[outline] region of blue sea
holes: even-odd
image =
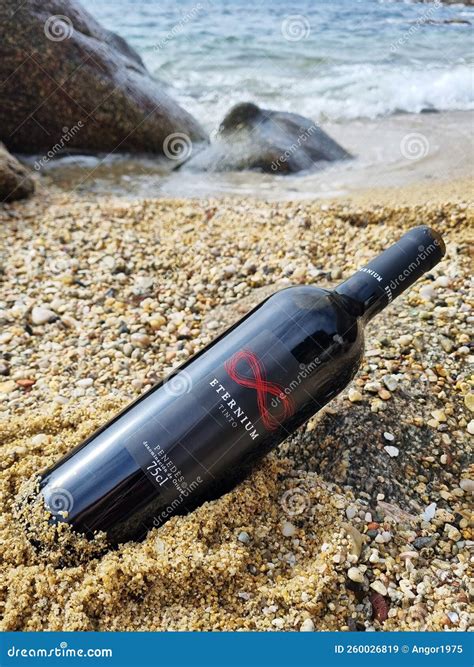
[[[360,187],[374,177],[381,186],[408,179],[416,169],[418,178],[433,178],[448,173],[452,177],[472,156],[472,111],[474,107],[473,48],[474,7],[394,0],[115,0],[82,0],[82,4],[107,28],[121,34],[138,51],[151,73],[165,86],[169,93],[197,118],[212,135],[227,111],[237,102],[252,101],[263,107],[300,113],[317,121],[358,158],[353,163],[332,167],[322,175],[279,182],[278,187],[297,195],[334,194],[345,190],[349,180]],[[256,190],[266,195],[273,191],[276,177],[254,176],[250,180],[243,174],[215,176],[209,191],[250,193]],[[209,190],[210,183],[191,175],[185,183],[172,176],[164,180],[154,178],[151,193],[200,194]],[[429,149],[419,162],[401,160],[400,145],[405,136],[421,133]],[[130,180],[138,194],[151,194],[146,177],[130,175],[128,166],[120,176],[124,188]]]
[[[418,113],[425,110],[465,110],[474,108],[473,68],[474,58],[473,41],[474,9],[460,5],[448,6],[435,2],[428,3],[379,0],[181,0],[117,0],[101,2],[86,0],[82,4],[107,27],[126,37],[143,58],[151,72],[174,89],[175,97],[210,129],[235,102],[250,100],[267,107],[296,111],[321,121],[376,117],[401,112]],[[447,20],[468,21],[473,23],[443,23]]]

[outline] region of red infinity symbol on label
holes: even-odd
[[[279,427],[282,421],[292,415],[294,411],[294,405],[292,399],[286,396],[282,387],[276,383],[267,381],[265,375],[265,371],[264,367],[256,355],[248,350],[244,349],[233,355],[224,365],[226,371],[231,378],[239,385],[256,390],[257,394],[257,404],[262,421],[266,429],[271,431]],[[282,409],[278,418],[271,414],[267,406],[267,395],[278,397]],[[253,377],[248,377],[240,373],[237,367],[240,362],[246,362],[252,373]]]

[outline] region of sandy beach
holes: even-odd
[[[469,383],[469,336],[472,326],[469,244],[472,240],[472,190],[467,180],[417,184],[401,189],[364,190],[342,200],[269,202],[253,199],[123,199],[74,194],[40,185],[38,195],[30,201],[6,205],[1,209],[2,247],[0,407],[1,451],[0,598],[2,630],[465,630],[472,626],[468,604],[472,576],[469,559],[474,471],[468,467],[474,403]],[[85,553],[79,560],[61,546],[75,539],[64,530],[53,536],[48,553],[32,546],[16,513],[15,499],[23,482],[58,459],[126,403],[157,382],[273,290],[301,282],[332,287],[415,224],[428,223],[444,235],[447,258],[383,313],[367,330],[366,359],[350,388],[269,456],[251,477],[225,496],[150,532],[144,543],[129,543],[99,555]]]

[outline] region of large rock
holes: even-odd
[[[30,196],[34,191],[34,181],[29,173],[6,149],[4,145],[0,143],[0,203],[24,198]]]
[[[193,157],[186,163],[186,167],[196,170],[218,171],[250,169],[256,169],[270,173],[293,173],[318,167],[327,162],[349,158],[350,154],[325,133],[315,122],[297,114],[261,109],[252,103],[242,103],[231,109],[224,119],[219,129],[215,142]]]
[[[151,78],[138,54],[119,36],[101,27],[80,4],[66,0],[0,0],[0,79],[2,83],[0,101],[0,138],[10,150],[20,152],[50,152],[54,155],[64,150],[121,151],[163,153],[174,158],[173,146],[184,142],[184,149],[189,152],[189,143],[207,139],[205,133],[193,118],[165,93],[162,87]]]

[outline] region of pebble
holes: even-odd
[[[461,489],[466,492],[474,494],[474,480],[470,479],[462,479],[459,485]]]
[[[363,397],[360,391],[356,390],[358,389],[351,388],[348,393],[348,398],[350,402],[358,402],[363,400]]]
[[[363,583],[364,581],[364,575],[362,571],[358,568],[356,567],[351,567],[348,571],[348,575],[349,579],[357,583]]]
[[[357,514],[357,509],[354,507],[348,507],[345,512],[348,520],[352,520]]]
[[[419,290],[419,294],[422,299],[430,301],[435,297],[436,292],[434,288],[431,284],[427,284],[429,285],[423,285]]]
[[[474,410],[474,392],[470,392],[465,395],[464,400],[465,405],[472,413]]]
[[[384,432],[383,435],[384,439],[390,442],[393,442],[395,439],[395,435],[389,432]]]
[[[387,589],[383,583],[378,580],[376,580],[370,584],[370,588],[371,588],[375,591],[381,595],[385,597],[387,594]]]
[[[9,367],[7,363],[1,360],[0,361],[0,375],[5,376],[7,376],[9,373]]]
[[[384,375],[382,379],[385,386],[389,391],[393,392],[398,386],[399,382],[399,378],[395,375]]]
[[[313,621],[309,618],[308,618],[303,621],[303,622],[300,627],[300,631],[303,632],[312,632],[315,630],[315,626]]]
[[[130,338],[132,344],[137,346],[141,348],[147,348],[150,344],[151,342],[149,336],[143,333],[133,333]]]
[[[11,380],[7,380],[7,381],[0,382],[0,393],[6,394],[10,393],[16,389],[17,389],[17,386],[15,381]]]
[[[434,518],[436,511],[437,503],[433,502],[425,508],[424,513],[423,511],[422,517],[424,521],[429,522]]]
[[[427,548],[431,547],[436,543],[436,539],[434,537],[430,536],[423,536],[415,539],[412,544],[415,548],[419,550],[423,548]]]
[[[398,341],[401,346],[405,346],[409,345],[412,341],[413,340],[413,336],[409,334],[405,334],[401,336],[400,336],[398,340]]]
[[[446,615],[452,623],[457,624],[459,620],[459,616],[457,612],[452,611],[448,611]]]
[[[33,436],[32,436],[31,440],[31,444],[35,446],[37,446],[45,443],[48,442],[48,435],[43,433],[40,433]]]
[[[284,619],[278,617],[272,620],[272,625],[273,625],[278,628],[281,629],[284,627]]]
[[[94,382],[93,378],[87,377],[89,378],[83,378],[78,380],[76,383],[79,387],[88,387],[92,386]]]
[[[444,529],[447,534],[448,538],[452,541],[456,542],[461,539],[462,535],[460,531],[454,526],[448,523],[446,523]]]
[[[467,428],[467,430],[470,435],[474,435],[474,420],[472,420],[468,423]]]
[[[247,544],[250,542],[250,538],[249,534],[245,531],[241,531],[239,534],[237,539],[241,542],[245,544]]]
[[[46,324],[58,319],[58,315],[53,311],[44,307],[34,306],[31,312],[31,320],[33,324],[38,325]]]
[[[399,454],[399,450],[397,447],[388,445],[383,447],[385,448],[384,449],[388,455],[392,458],[397,457]]]
[[[282,534],[286,537],[292,537],[296,532],[296,528],[291,522],[287,521],[285,521],[282,525],[281,530]]]

